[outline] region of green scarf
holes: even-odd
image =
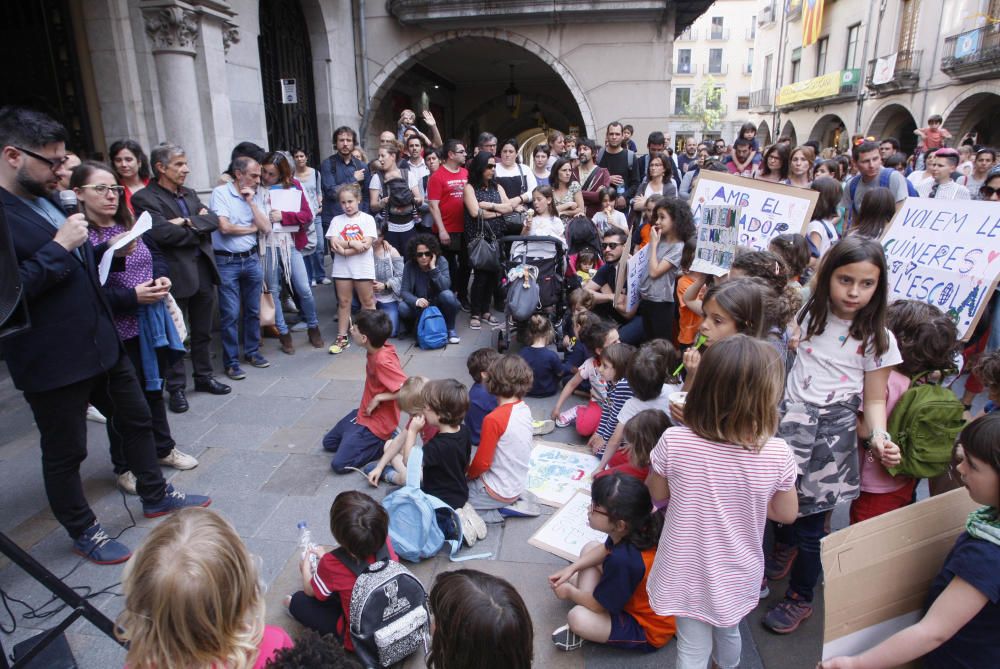
[[[966,529],[969,535],[975,538],[989,542],[1000,547],[1000,518],[997,508],[986,506],[970,514],[967,522]]]

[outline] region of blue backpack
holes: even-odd
[[[428,306],[423,311],[419,319],[416,338],[419,348],[426,350],[431,350],[443,348],[448,344],[448,330],[443,314],[437,306]]]

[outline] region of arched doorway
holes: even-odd
[[[771,143],[771,135],[769,126],[767,121],[760,121],[762,122],[758,125],[756,138],[759,146],[763,148]]]
[[[898,104],[889,104],[876,111],[869,123],[866,135],[875,137],[876,139],[895,138],[900,142],[901,151],[908,155],[914,153],[918,141],[914,131],[918,126],[908,109]]]
[[[797,132],[794,126],[790,120],[786,120],[782,126],[778,138],[787,137],[791,139],[791,147],[795,147],[798,146]]]
[[[819,142],[820,150],[830,147],[843,151],[849,146],[849,137],[846,129],[846,125],[840,117],[834,114],[827,114],[819,119],[813,127],[809,139]]]
[[[492,132],[502,139],[516,136],[531,128],[556,129],[593,137],[595,130],[594,119],[584,92],[571,72],[542,45],[508,31],[476,29],[434,34],[402,51],[376,74],[369,85],[370,103],[362,127],[366,139],[372,139],[382,130],[394,128],[400,111],[405,108],[420,110],[429,108],[435,113],[442,135],[452,135],[471,143],[481,130]],[[511,87],[516,90],[519,103],[511,110],[507,104]]]
[[[965,134],[971,132],[977,134],[976,143],[991,146],[1000,140],[1000,93],[992,91],[981,91],[977,92],[973,90],[965,98],[958,101],[944,115],[944,122],[943,127],[950,131],[954,138],[951,142],[951,146],[957,146]]]
[[[303,147],[315,161],[319,158],[313,67],[308,29],[300,3],[281,0],[260,0],[259,10],[260,22],[260,34],[258,41],[268,143],[270,150],[292,150]]]

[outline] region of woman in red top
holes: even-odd
[[[140,145],[132,139],[124,139],[113,143],[109,150],[113,168],[118,183],[125,188],[124,194],[126,206],[135,215],[130,199],[134,193],[148,185],[151,175],[151,170],[148,159]]]

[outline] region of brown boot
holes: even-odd
[[[277,339],[281,336],[276,326],[272,325],[266,326],[261,326],[261,333],[262,337],[267,338],[272,338]]]
[[[284,334],[279,334],[279,340],[280,348],[282,352],[290,355],[296,353],[292,341],[291,333],[286,333]]]
[[[314,348],[320,349],[325,347],[325,343],[322,338],[320,331],[318,327],[314,327],[312,328],[308,328],[307,332],[309,341]]]

